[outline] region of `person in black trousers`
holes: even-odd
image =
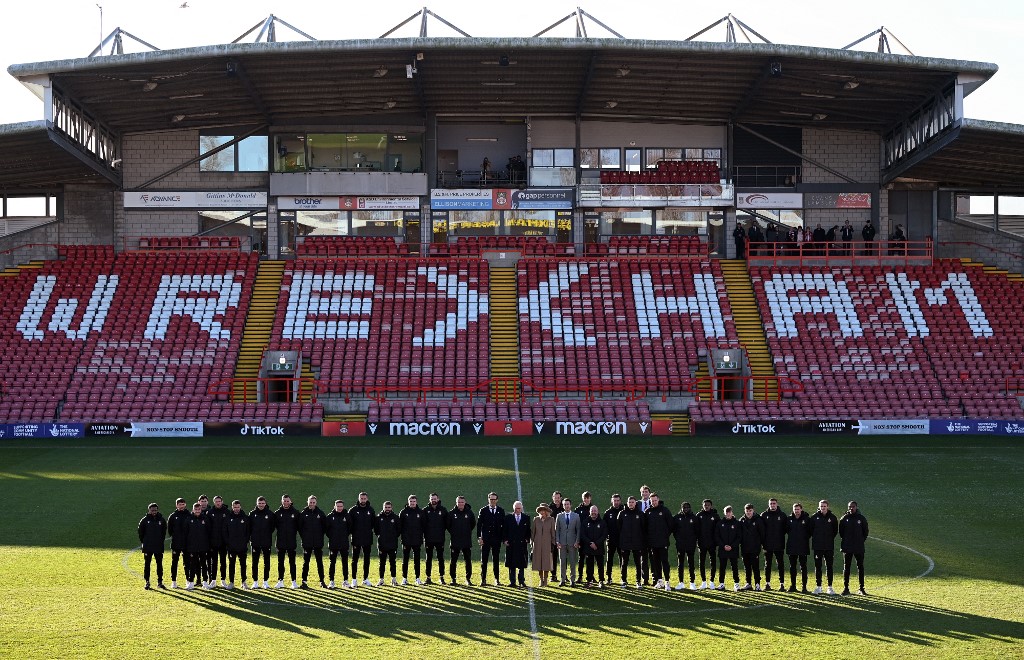
[[[616,493],[610,498],[611,505],[604,513],[602,517],[604,521],[608,535],[607,540],[607,559],[606,567],[604,572],[607,584],[611,583],[612,577],[613,563],[620,562],[619,543],[619,534],[618,517],[623,508],[620,494]]]
[[[420,577],[421,571],[421,556],[424,539],[424,528],[426,520],[424,511],[418,507],[418,499],[416,495],[409,495],[407,499],[407,506],[399,513],[399,520],[401,531],[403,552],[402,573],[402,585],[408,585],[408,573],[410,554],[414,556],[414,568],[415,584],[422,584]]]
[[[873,242],[876,235],[876,230],[872,223],[871,219],[869,218],[863,228],[861,233],[865,248],[864,253],[867,255],[874,255],[874,249]]]
[[[275,588],[284,588],[285,562],[285,557],[288,557],[292,589],[298,589],[296,564],[297,536],[299,525],[299,514],[292,504],[290,496],[286,494],[281,497],[282,506],[275,512],[276,542],[278,565],[278,572],[279,580]]]
[[[436,554],[440,583],[445,584],[444,546],[447,527],[448,511],[441,503],[438,493],[430,493],[428,506],[424,511],[424,538],[426,546],[426,584],[432,584],[432,576],[433,560]]]
[[[655,588],[670,590],[670,568],[668,558],[668,548],[671,536],[673,518],[671,512],[661,502],[657,493],[651,493],[649,506],[645,512],[645,519],[646,537],[652,569],[655,581]]]
[[[752,577],[753,573],[753,589],[761,592],[760,554],[764,538],[764,523],[762,518],[754,513],[754,505],[748,502],[744,508],[744,516],[740,519],[741,533],[741,552],[745,569],[745,582],[742,591],[751,591]]]
[[[499,561],[500,551],[503,541],[503,534],[505,522],[505,512],[502,507],[498,506],[498,495],[494,492],[490,492],[487,497],[489,503],[478,511],[476,528],[478,543],[481,548],[481,586],[486,586],[488,562],[490,558],[493,570],[494,583],[500,587],[499,572]]]
[[[854,558],[857,564],[859,583],[858,595],[868,595],[865,589],[864,558],[865,541],[869,536],[868,522],[864,515],[859,512],[857,502],[851,500],[848,505],[848,511],[839,521],[838,531],[841,538],[841,551],[844,557],[844,569],[843,573],[844,585],[842,595],[850,595],[849,586],[850,571]]]
[[[230,510],[224,504],[223,498],[216,494],[213,499],[213,506],[205,511],[210,521],[210,574],[211,586],[217,586],[216,578],[219,566],[220,582],[221,586],[227,587],[226,575],[227,571],[227,548],[224,542],[225,522]]]
[[[508,570],[510,586],[525,588],[525,570],[529,562],[529,544],[531,536],[531,520],[524,514],[522,502],[516,501],[513,505],[513,512],[506,515],[504,528],[502,536],[504,540],[505,549],[505,565]]]
[[[363,568],[362,573],[364,586],[372,586],[369,577],[370,547],[373,543],[376,516],[376,512],[370,503],[366,492],[359,492],[357,505],[349,510],[352,540],[352,571],[351,576],[354,581],[358,580],[358,569],[360,554],[363,558]]]
[[[645,523],[646,519],[639,507],[635,497],[629,496],[626,506],[620,513],[618,518],[620,562],[620,584],[625,588],[627,571],[630,556],[632,556],[636,573],[636,588],[642,588],[642,575],[641,558],[644,548]]]
[[[719,579],[718,590],[725,590],[724,582],[727,568],[727,564],[731,565],[735,591],[740,591],[738,567],[738,558],[742,535],[741,529],[738,521],[733,515],[733,510],[731,506],[726,506],[723,511],[724,516],[716,526],[716,544],[719,556]]]
[[[299,588],[308,589],[307,581],[311,556],[315,557],[321,589],[326,588],[323,559],[324,536],[326,525],[326,515],[317,505],[317,499],[314,495],[310,495],[307,500],[307,507],[300,513],[299,524],[299,531],[302,542],[303,554],[302,580]]]
[[[211,589],[210,583],[209,564],[207,560],[210,549],[210,527],[209,520],[202,510],[202,505],[198,502],[193,505],[193,513],[188,519],[188,525],[186,535],[186,549],[188,556],[188,561],[186,569],[186,589],[190,590],[194,589],[196,583],[201,580],[203,589]]]
[[[827,580],[827,595],[835,595],[833,587],[833,570],[835,543],[835,538],[838,533],[838,519],[829,509],[829,504],[827,500],[820,500],[819,509],[811,518],[811,530],[812,548],[814,552],[816,587],[813,593],[822,594],[822,564],[824,561]]]
[[[597,506],[591,506],[588,515],[581,520],[580,543],[580,551],[585,558],[586,572],[586,587],[596,586],[603,589],[605,579],[604,568],[605,564],[604,559],[605,548],[608,532],[604,521]],[[598,579],[595,583],[594,568],[597,563]]]
[[[802,579],[802,593],[808,593],[807,584],[807,557],[810,551],[810,516],[804,511],[800,502],[793,504],[793,514],[787,517],[787,536],[786,551],[789,557],[790,579],[790,592],[794,594],[797,590],[796,584],[797,566],[799,562]]]
[[[171,538],[171,589],[178,589],[176,580],[180,556],[185,553],[188,522],[190,514],[186,509],[186,499],[178,497],[175,502],[176,510],[170,514],[167,520],[167,531]],[[187,564],[188,559],[186,553],[184,570],[187,576],[189,570]]]
[[[242,509],[240,500],[234,500],[231,504],[231,509],[226,519],[224,527],[224,544],[227,549],[228,569],[228,579],[227,588],[232,589],[234,584],[236,562],[240,569],[241,589],[247,589],[246,578],[246,566],[251,534],[251,523],[249,518]]]
[[[456,585],[456,569],[459,556],[463,557],[465,566],[466,584],[472,587],[472,559],[471,546],[472,532],[476,525],[476,520],[474,514],[466,504],[465,497],[460,495],[456,499],[456,507],[448,512],[447,528],[450,536],[450,544],[451,556],[449,568],[449,576],[452,585]]]
[[[673,518],[673,534],[676,546],[678,569],[678,582],[675,590],[682,590],[688,585],[691,590],[696,589],[695,578],[695,557],[698,535],[699,524],[689,502],[683,501],[679,512]],[[685,569],[688,562],[689,583],[686,582]]]
[[[719,519],[717,512],[713,507],[712,499],[705,499],[702,503],[702,510],[697,513],[698,527],[699,566],[702,580],[701,589],[715,589],[715,578],[717,562],[716,549],[716,530]],[[710,557],[710,581],[707,580],[706,561]]]
[[[560,491],[553,491],[551,501],[548,505],[550,509],[552,518],[564,510],[562,503],[563,497]],[[552,551],[552,570],[550,576],[551,581],[557,580],[557,571],[560,564],[559,553],[557,544],[552,544],[551,553]]]
[[[763,545],[765,552],[764,574],[765,578],[765,591],[771,591],[771,582],[773,559],[777,565],[780,583],[779,590],[785,592],[785,581],[783,555],[786,547],[786,534],[788,527],[786,514],[780,509],[776,498],[771,498],[768,503],[768,508],[761,514],[764,530],[764,540]]]
[[[273,542],[273,534],[276,529],[276,516],[269,508],[265,496],[258,496],[256,506],[249,514],[251,529],[250,539],[252,551],[252,568],[253,588],[269,589],[270,557],[270,552]],[[263,562],[262,584],[259,577],[259,568],[261,558]]]
[[[378,559],[379,565],[379,579],[376,586],[383,586],[385,573],[387,564],[390,564],[391,584],[397,587],[397,577],[396,564],[397,550],[401,534],[400,520],[393,510],[393,504],[389,501],[385,501],[382,506],[382,512],[375,518],[374,532],[377,536]]]
[[[155,502],[148,505],[148,513],[139,521],[138,532],[144,558],[144,568],[145,590],[151,589],[150,579],[151,571],[151,563],[155,558],[158,586],[162,589],[166,588],[163,582],[163,553],[168,524],[159,511],[159,507]]]
[[[350,544],[350,517],[342,500],[335,500],[334,509],[326,518],[326,534],[330,553],[329,576],[328,588],[335,589],[336,562],[340,555],[343,578],[342,583],[343,587],[355,586],[355,579],[349,584],[348,560]]]
[[[842,251],[844,255],[851,255],[852,251],[851,248],[854,234],[854,230],[848,219],[840,230],[840,234],[843,244],[843,249]]]
[[[585,491],[581,495],[581,503],[574,508],[574,512],[578,515],[582,525],[590,517],[590,508],[592,505],[592,493]],[[578,556],[576,574],[581,581],[584,574],[585,556],[581,551]]]

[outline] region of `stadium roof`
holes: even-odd
[[[102,178],[93,167],[87,164],[77,154],[76,150],[67,148],[61,144],[59,136],[53,135],[44,120],[0,125],[0,153],[4,154],[0,162],[0,191],[19,189],[59,188],[62,184],[97,181]]]
[[[959,77],[967,94],[997,72],[996,64],[790,45],[577,38],[422,38],[244,43],[14,65],[7,70],[30,86],[43,75],[116,132],[143,132],[187,127],[330,122],[371,115],[376,119],[433,113],[464,117],[583,116],[642,121],[740,122],[883,132]]]
[[[957,136],[942,149],[899,173],[901,178],[931,181],[945,186],[958,187],[986,187],[997,186],[1024,189],[1024,125],[993,122],[965,118],[957,130]]]

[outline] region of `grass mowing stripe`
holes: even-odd
[[[533,594],[533,587],[528,587],[528,598],[527,598],[534,657],[540,659],[540,645]],[[513,456],[518,500],[522,503],[523,495],[518,456],[518,448],[513,448]]]

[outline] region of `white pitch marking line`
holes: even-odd
[[[533,654],[535,659],[540,659],[540,643],[538,629],[536,619],[536,614],[533,590],[531,585],[528,589],[528,602],[529,618],[533,648]],[[517,448],[513,448],[513,454],[517,491],[517,500],[523,501],[523,494],[520,474]]]

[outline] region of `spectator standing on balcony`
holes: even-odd
[[[764,241],[765,237],[758,223],[755,221],[751,223],[749,231],[750,254],[757,255],[761,253],[761,245]]]
[[[785,234],[786,248],[785,253],[791,255],[797,253],[800,233],[796,228],[790,228]]]
[[[747,235],[745,230],[741,224],[737,223],[736,227],[733,232],[733,236],[735,245],[737,259],[745,259],[745,247]]]
[[[810,228],[804,227],[799,230],[798,242],[799,246],[798,255],[803,256],[811,254],[811,250],[812,232]]]
[[[844,557],[844,589],[841,595],[850,595],[849,586],[850,571],[853,560],[856,559],[859,581],[858,595],[867,595],[864,584],[864,542],[868,536],[868,520],[859,512],[857,501],[849,501],[847,513],[840,519],[838,528],[841,539],[841,551]]]
[[[824,255],[827,237],[827,233],[826,232],[820,223],[818,223],[812,234],[812,239],[814,243],[813,253],[817,255]]]
[[[826,237],[827,249],[826,254],[837,254],[838,252],[836,248],[838,247],[837,238],[839,227],[838,225],[833,225],[826,233]]]
[[[840,234],[844,245],[843,250],[843,254],[848,255],[852,255],[852,250],[851,250],[854,231],[852,226],[849,220],[846,220],[844,225],[841,230]]]
[[[765,240],[767,244],[766,247],[769,254],[774,257],[779,254],[778,246],[775,244],[779,242],[779,233],[775,224],[773,223],[769,223],[765,232]]]
[[[907,238],[901,224],[897,224],[894,230],[890,236],[890,241],[892,241],[889,251],[890,255],[905,255],[906,243]]]
[[[866,255],[870,255],[874,254],[874,247],[872,244],[874,240],[876,233],[875,227],[874,227],[870,218],[869,218],[862,229],[861,235],[865,244],[865,248],[864,252]]]
[[[488,157],[485,157],[481,165],[481,183],[486,184],[491,172],[491,164]]]

